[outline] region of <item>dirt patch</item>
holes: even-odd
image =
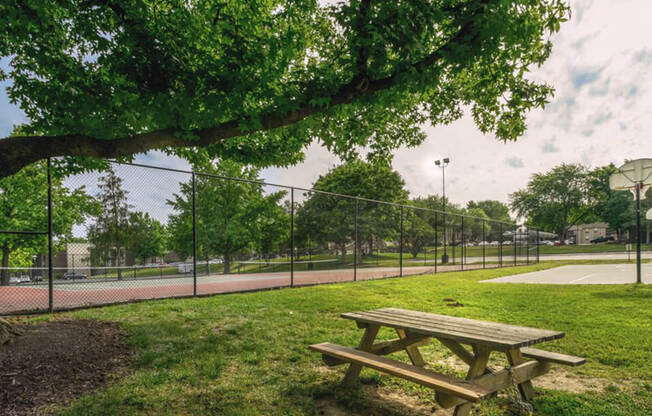
[[[45,407],[65,403],[76,397],[86,394],[105,383],[109,375],[119,373],[125,369],[130,353],[124,342],[125,335],[115,323],[86,320],[62,320],[30,325],[15,325],[24,333],[4,346],[0,346],[0,415],[33,415],[47,413]]]

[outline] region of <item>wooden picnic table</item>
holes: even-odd
[[[455,407],[454,416],[469,415],[473,403],[489,397],[497,391],[517,385],[522,401],[528,401],[533,395],[532,379],[547,373],[553,363],[576,366],[586,361],[582,358],[535,349],[529,346],[565,337],[563,332],[503,324],[393,308],[383,308],[378,310],[344,313],[341,317],[355,321],[359,327],[365,329],[358,348],[350,348],[330,343],[314,344],[310,348],[321,353],[325,363],[331,366],[350,363],[344,379],[345,385],[356,382],[362,367],[367,367],[435,389],[437,402],[444,408]],[[418,348],[428,343],[434,337],[470,367],[464,380],[447,376],[424,368],[426,364]],[[510,367],[499,370],[488,367],[488,361],[492,352],[505,353]],[[374,343],[379,330],[382,326],[394,328],[399,338],[389,341]],[[399,351],[406,351],[413,365],[383,357]],[[470,350],[464,344],[471,346]]]

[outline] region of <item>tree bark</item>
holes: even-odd
[[[113,139],[100,138],[76,134],[52,136],[33,136],[9,137],[0,140],[0,178],[14,174],[25,166],[47,157],[70,156],[109,158],[128,156],[153,150],[175,147],[202,147],[218,144],[226,139],[287,126],[298,122],[312,115],[320,113],[331,107],[351,103],[365,96],[396,86],[404,74],[414,72],[421,73],[441,60],[457,43],[472,44],[479,38],[471,32],[477,16],[469,16],[467,23],[462,26],[456,35],[452,37],[437,50],[420,60],[385,78],[371,80],[364,74],[357,75],[348,83],[343,85],[331,96],[329,106],[318,106],[310,104],[312,97],[309,91],[304,98],[301,107],[297,110],[283,114],[259,114],[260,127],[249,131],[242,131],[239,127],[241,119],[230,120],[212,127],[185,132],[179,129],[170,128]],[[188,138],[188,133],[194,134],[195,138]],[[478,15],[483,12],[483,8],[479,8]],[[182,132],[187,133],[182,135],[175,134]]]
[[[23,333],[3,319],[0,319],[0,346],[10,341],[13,337],[18,336]]]
[[[8,245],[4,244],[2,248],[2,269],[0,272],[0,285],[5,286],[9,285],[9,272],[8,268],[10,252]]]

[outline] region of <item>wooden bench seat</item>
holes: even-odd
[[[587,361],[584,358],[558,353],[532,348],[525,347],[521,348],[522,356],[534,359],[538,361],[548,362],[553,363],[571,366],[579,366],[585,363]]]
[[[466,381],[459,380],[416,366],[379,356],[363,351],[330,343],[322,343],[309,346],[311,349],[333,358],[370,368],[391,375],[396,376],[453,396],[472,402],[476,402],[490,395],[493,391],[482,386]]]

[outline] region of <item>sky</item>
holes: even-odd
[[[441,171],[434,166],[434,160],[448,157],[452,160],[446,171],[446,194],[452,202],[464,204],[469,200],[493,199],[509,202],[509,194],[525,186],[531,174],[545,171],[561,163],[582,163],[590,167],[614,163],[620,166],[625,160],[652,156],[652,25],[648,24],[652,11],[652,0],[571,0],[572,17],[552,39],[553,51],[548,61],[531,74],[531,78],[552,84],[556,90],[555,96],[545,109],[530,112],[527,133],[516,142],[502,143],[492,136],[480,134],[469,114],[447,126],[423,126],[428,138],[417,148],[401,148],[396,152],[392,165],[402,176],[412,197],[441,193],[442,180]],[[291,168],[268,168],[261,175],[266,181],[309,188],[319,176],[341,162],[318,144],[313,144],[306,151],[305,161]],[[20,109],[10,103],[2,87],[0,94],[0,136],[8,135],[14,124],[24,122],[25,118]],[[170,167],[187,167],[186,162],[168,157],[158,151],[137,157],[138,162]],[[143,193],[146,188],[160,201],[161,192],[168,193],[163,178],[154,180],[146,177],[139,184]],[[149,186],[142,186],[149,180],[156,182]]]

